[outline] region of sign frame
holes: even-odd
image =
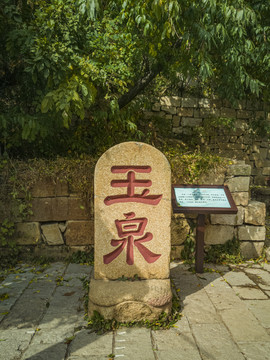
[[[207,214],[237,214],[238,210],[236,205],[228,188],[226,185],[184,185],[172,184],[172,198],[171,196],[172,202],[173,213],[197,214],[196,240],[195,255],[195,271],[198,273],[203,273],[204,253],[204,241],[205,223],[205,219]],[[224,191],[230,206],[230,208],[218,207],[182,206],[177,205],[175,190],[177,188],[184,188],[188,189],[192,188],[195,189],[199,188],[203,189],[223,189]]]
[[[223,185],[184,185],[172,184],[172,207],[174,213],[188,213],[193,214],[191,213],[202,214],[237,214],[238,210],[233,199],[231,194],[227,186]],[[218,207],[188,206],[181,206],[177,205],[175,190],[178,188],[184,188],[188,189],[192,188],[197,189],[197,188],[206,189],[223,189],[224,191],[230,206],[230,208]]]

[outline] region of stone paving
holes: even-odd
[[[46,268],[22,265],[11,274],[0,273],[0,360],[97,360],[113,358],[136,360],[226,360],[270,360],[270,264],[259,265],[251,262],[235,266],[217,266],[208,264],[204,266],[215,271],[198,274],[192,273],[187,265],[175,262],[171,264],[171,274],[182,309],[183,315],[174,328],[167,330],[154,331],[144,328],[126,328],[100,335],[89,331],[86,327],[87,323],[84,317],[84,280],[89,278],[93,268],[89,266],[57,262]]]

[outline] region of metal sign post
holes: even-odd
[[[196,239],[195,262],[195,271],[198,273],[203,273],[204,251],[205,214],[236,214],[238,210],[227,186],[207,185],[172,185],[172,207],[174,213],[198,214],[197,218]]]

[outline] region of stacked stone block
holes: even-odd
[[[243,163],[240,163],[229,166],[228,168],[225,180],[225,185],[227,185],[231,193],[238,208],[238,213],[235,215],[210,215],[210,224],[207,228],[208,232],[206,234],[206,244],[221,244],[234,237],[240,239],[240,247],[243,258],[255,258],[261,255],[265,239],[265,226],[266,208],[264,203],[250,200],[249,195],[249,186],[250,182],[251,166]],[[223,234],[223,236],[218,236],[220,230]]]
[[[218,214],[212,214],[207,218],[207,222],[205,230],[205,245],[208,246],[220,244],[225,244],[228,240],[239,239],[241,252],[242,256],[247,259],[259,257],[262,253],[265,241],[266,230],[265,225],[266,211],[266,207],[264,203],[250,200],[250,195],[249,190],[250,182],[251,166],[244,163],[244,161],[239,161],[229,166],[223,173],[216,177],[218,181],[208,178],[208,181],[202,181],[198,184],[227,185],[238,208],[238,213],[234,215]],[[191,233],[190,223],[193,223],[193,228],[195,228],[195,216],[179,214],[173,216],[172,227],[172,253],[174,258],[181,257],[181,253],[184,248],[185,237]]]
[[[251,184],[260,185],[267,185],[270,181],[270,160],[269,139],[265,138],[259,138],[252,136],[249,130],[249,125],[254,121],[265,121],[270,124],[270,108],[269,104],[259,103],[251,103],[247,101],[241,101],[234,107],[226,101],[216,99],[212,99],[169,96],[163,96],[159,102],[152,105],[152,112],[148,112],[146,116],[159,116],[170,123],[173,136],[181,137],[183,135],[192,135],[198,127],[206,127],[209,119],[226,118],[235,120],[234,129],[229,131],[221,127],[213,133],[208,135],[206,133],[200,140],[200,145],[202,150],[208,150],[229,158],[235,158],[239,160],[244,160],[247,164],[251,165]]]
[[[75,194],[71,192],[67,183],[59,181],[55,182],[52,179],[48,178],[37,182],[31,190],[31,194],[32,198],[31,202],[33,214],[28,219],[23,221],[19,218],[15,219],[16,231],[14,237],[18,245],[25,245],[29,247],[33,247],[34,253],[51,256],[55,255],[66,256],[68,252],[87,249],[93,245],[93,222],[91,205],[84,200],[80,194]]]

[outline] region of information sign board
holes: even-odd
[[[174,213],[194,213],[198,214],[197,220],[196,235],[195,266],[196,272],[201,273],[203,272],[204,246],[205,218],[205,214],[236,214],[238,210],[227,186],[207,185],[172,185],[172,205]]]
[[[172,201],[173,211],[176,213],[196,213],[200,214],[215,213],[230,214],[237,213],[237,208],[233,200],[228,188],[226,186],[206,185],[172,185]]]

